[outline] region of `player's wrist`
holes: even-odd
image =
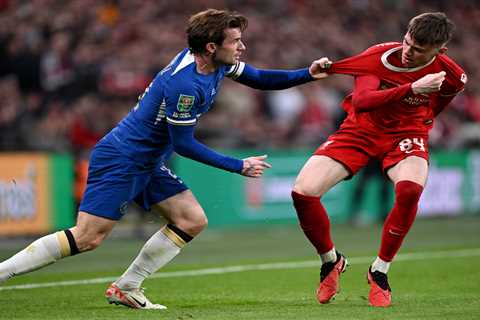
[[[412,92],[412,93],[416,95],[421,93],[417,86],[416,87],[415,82],[414,82],[410,84],[410,89]]]
[[[304,71],[309,81],[313,81],[318,80],[315,76],[314,71],[313,73],[312,67],[307,67],[309,68],[305,68]]]

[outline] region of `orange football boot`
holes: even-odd
[[[370,267],[367,274],[367,280],[370,285],[369,300],[370,305],[376,307],[387,307],[391,305],[391,289],[388,282],[387,274],[383,273],[379,271],[371,272]]]
[[[345,272],[348,263],[346,259],[342,254],[337,251],[337,260],[334,262],[329,262],[322,264],[320,275],[320,283],[317,289],[316,294],[318,300],[321,304],[325,304],[331,301],[340,290],[339,280],[341,273]]]

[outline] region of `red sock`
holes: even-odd
[[[292,197],[295,209],[296,209],[300,224],[301,227],[306,236],[315,248],[319,254],[325,253],[332,249],[334,245],[331,239],[330,232],[330,222],[326,211],[320,201],[320,197],[306,196],[292,191]]]
[[[382,234],[381,246],[379,253],[379,257],[383,260],[388,262],[392,261],[414,221],[416,214],[420,197],[423,190],[422,186],[414,182],[404,180],[406,181],[399,181],[395,187],[395,202],[392,210],[385,221]]]

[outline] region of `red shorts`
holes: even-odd
[[[384,172],[395,165],[402,160],[412,155],[424,158],[428,161],[429,157],[428,150],[428,134],[422,133],[410,133],[406,132],[398,133],[386,133],[369,129],[364,129],[357,127],[350,127],[348,128],[342,128],[332,135],[315,151],[314,155],[322,155],[327,156],[343,164],[351,175],[355,175],[361,168],[365,166],[370,158],[378,158],[382,163],[382,167]]]

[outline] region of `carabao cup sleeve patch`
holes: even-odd
[[[180,94],[177,104],[177,110],[180,112],[189,112],[194,104],[195,98],[195,96]]]

